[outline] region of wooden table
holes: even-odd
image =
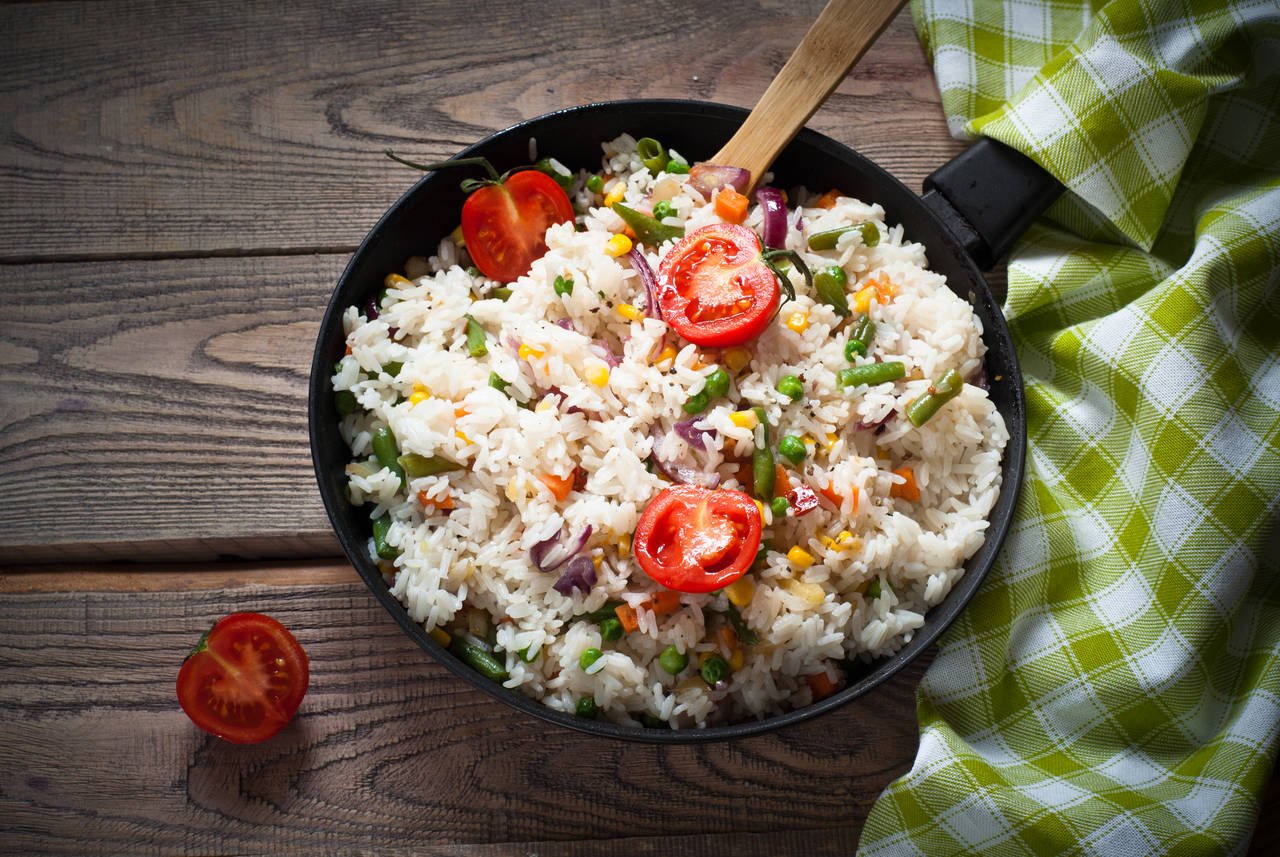
[[[439,160],[495,129],[570,104],[630,97],[686,97],[751,106],[816,14],[821,2],[502,2],[200,3],[101,2],[0,5],[0,463],[0,591],[0,851],[11,853],[391,853],[493,855],[849,855],[873,800],[916,753],[913,691],[930,657],[924,657],[869,697],[801,727],[737,742],[666,748],[588,738],[500,707],[423,655],[375,603],[339,552],[319,502],[307,449],[305,389],[316,326],[340,269],[374,220],[416,178],[381,156],[384,146]],[[314,682],[299,717],[273,741],[237,748],[196,730],[177,707],[172,683],[183,654],[215,617],[245,609],[270,612],[294,630],[310,654]],[[932,76],[904,11],[809,125],[863,151],[912,187],[962,146],[948,136]],[[1278,844],[1273,829],[1263,827],[1254,850]]]

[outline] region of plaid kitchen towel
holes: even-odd
[[[867,857],[906,854],[1242,854],[1246,849],[1275,759],[1280,721],[1280,199],[1280,3],[1148,0],[1089,3],[1059,0],[913,0],[914,21],[934,65],[951,129],[960,136],[989,135],[1025,152],[1063,181],[1069,191],[1016,247],[1009,258],[1007,314],[1026,377],[1029,429],[1028,472],[1011,532],[988,581],[946,635],[917,693],[920,743],[914,766],[882,794],[866,821],[859,852]]]

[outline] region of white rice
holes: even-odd
[[[645,290],[626,257],[610,258],[604,245],[624,224],[585,187],[584,171],[571,193],[580,217],[547,231],[548,253],[514,284],[508,301],[486,297],[497,284],[466,272],[466,254],[446,239],[432,258],[408,260],[405,271],[414,280],[391,286],[375,321],[350,307],[343,318],[350,352],[335,371],[333,389],[353,392],[360,406],[340,427],[354,454],[348,469],[350,500],[392,520],[386,541],[400,552],[393,562],[372,556],[416,623],[490,643],[510,674],[504,683],[569,714],[583,697],[593,697],[601,719],[637,726],[642,715],[683,729],[763,717],[808,704],[814,696],[805,677],[822,672],[839,684],[841,661],[886,656],[903,645],[963,573],[963,562],[981,546],[998,490],[1006,427],[983,387],[971,383],[922,427],[911,426],[902,409],[948,368],[975,382],[982,374],[981,327],[970,306],[927,268],[923,246],[907,241],[879,206],[844,197],[824,210],[802,188],[790,192],[788,248],[801,252],[812,269],[839,263],[848,275],[850,296],[882,275],[897,287],[891,302],[870,305],[876,331],[870,359],[903,361],[909,374],[901,381],[845,390],[836,385],[848,324],[791,274],[798,296],[748,349],[751,363],[735,374],[728,399],[714,400],[698,426],[714,431],[701,454],[672,432],[685,402],[726,357],[681,340],[659,319],[627,320],[619,306],[645,307]],[[813,440],[803,464],[790,468],[793,480],[833,488],[846,499],[840,513],[824,505],[802,517],[764,515],[767,564],[751,573],[755,592],[740,614],[759,642],[737,647],[742,664],[713,689],[698,674],[699,657],[713,652],[738,661],[717,630],[727,609],[726,594],[683,595],[676,614],[658,618],[642,605],[659,587],[642,572],[629,553],[629,538],[646,503],[670,483],[645,465],[658,437],[662,460],[682,459],[719,473],[722,488],[737,488],[738,463],[753,449],[752,432],[733,423],[731,413],[758,405],[767,409],[775,440],[789,433]],[[687,231],[720,219],[682,174],[651,176],[635,156],[635,139],[625,136],[604,145],[604,173],[626,182],[625,202],[639,208],[666,199]],[[553,533],[578,533],[589,524],[594,531],[584,551],[600,563],[592,591],[563,596],[552,588],[562,571],[538,571],[529,549]],[[402,451],[448,458],[465,469],[412,480],[406,498],[396,476],[373,457],[370,438],[389,424]],[[638,606],[639,630],[604,643],[597,623],[573,619],[612,600]],[[880,230],[879,245],[868,249],[855,229],[831,251],[808,251],[809,234],[869,221]],[[558,503],[539,475],[571,476],[577,466],[586,472],[586,485]],[[922,496],[918,504],[890,497],[896,467],[911,465]],[[471,358],[464,340],[467,313],[488,331],[487,356]],[[690,667],[675,677],[662,670],[657,657],[670,644],[689,655]],[[774,388],[785,373],[803,378],[806,397],[793,403]],[[786,556],[790,546],[801,546],[815,561],[803,569]],[[608,367],[609,350],[620,360],[602,387],[589,380]],[[557,275],[574,280],[572,293],[561,298],[552,288]],[[591,646],[606,654],[584,671],[578,659]],[[653,363],[667,342],[680,349],[672,362]],[[763,212],[753,206],[744,225],[760,232]],[[808,316],[800,333],[784,323],[797,311]],[[666,246],[644,249],[655,272]],[[492,372],[510,383],[505,393],[489,384]],[[381,368],[395,361],[404,365],[394,379]],[[447,497],[455,507],[446,513],[434,505]]]

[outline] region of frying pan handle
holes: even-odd
[[[1059,181],[1028,157],[998,141],[983,137],[928,176],[923,183],[925,191],[922,200],[945,224],[969,253],[981,270],[990,270],[1039,214],[1061,194],[1063,187]]]

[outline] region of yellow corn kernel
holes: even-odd
[[[822,604],[825,599],[825,592],[819,584],[803,582],[790,577],[781,582],[782,587],[792,595],[802,600],[810,607],[816,607]]]
[[[616,310],[620,316],[631,321],[642,321],[645,317],[645,313],[637,307],[628,303],[622,303],[617,306]]]
[[[851,532],[847,530],[842,530],[836,537],[837,542],[843,544],[851,542],[854,538]]]
[[[588,381],[598,387],[603,387],[607,385],[610,377],[610,373],[607,366],[600,364],[596,364],[587,370],[585,374]]]
[[[676,348],[669,344],[663,347],[657,358],[654,362],[658,364],[674,360],[678,353]]]
[[[629,557],[631,553],[631,534],[623,534],[618,541],[618,553],[620,558],[624,559]]]
[[[765,508],[763,503],[758,499],[754,499],[754,502],[758,509],[759,513],[762,523],[766,522]]]
[[[837,541],[829,536],[824,535],[819,537],[819,540],[823,547],[829,550],[839,550]]]
[[[603,203],[605,207],[610,207],[624,198],[626,190],[626,183],[621,181],[615,181],[610,187],[603,199]]]
[[[827,433],[825,436],[824,452],[829,453],[839,439],[837,434],[832,433]]]
[[[867,286],[855,293],[854,306],[855,313],[864,313],[868,312],[871,300],[876,294],[876,290],[874,286]]]
[[[411,286],[412,282],[400,274],[393,273],[387,275],[384,280],[384,287],[389,289],[396,287]]]
[[[815,558],[805,550],[798,545],[792,547],[787,554],[788,560],[794,565],[801,569],[806,569],[814,564]]]
[[[725,350],[723,354],[723,359],[724,363],[729,370],[734,373],[740,372],[750,363],[751,357],[751,353],[746,348],[734,347]]]
[[[596,554],[591,557],[594,566],[598,571],[601,567],[603,562],[603,556],[599,554]]]
[[[419,403],[429,398],[431,394],[429,389],[423,385],[415,383],[411,394],[408,400],[411,406]]]
[[[626,254],[632,249],[633,243],[631,239],[623,234],[615,234],[606,242],[605,251],[610,257],[617,258]]]
[[[753,430],[759,425],[759,419],[754,410],[749,409],[735,412],[730,415],[730,420],[735,426]]]
[[[432,637],[439,645],[447,647],[451,641],[451,635],[442,628],[436,627],[431,630],[430,634]]]
[[[450,233],[450,237],[454,244],[459,248],[465,248],[466,245],[461,226],[461,224]]]
[[[724,588],[725,594],[731,603],[740,608],[744,608],[751,603],[755,593],[756,587],[752,578],[744,575]]]
[[[473,442],[466,434],[460,431],[455,431],[454,434],[466,444],[470,446]]]
[[[745,656],[741,648],[734,648],[729,659],[729,664],[731,671],[737,671],[743,668],[745,661]]]
[[[785,326],[797,333],[802,333],[807,329],[809,321],[808,314],[803,311],[795,311],[789,314],[785,322]]]
[[[524,360],[537,359],[544,356],[545,352],[540,348],[526,344],[521,344],[518,349],[518,354],[519,358]]]

